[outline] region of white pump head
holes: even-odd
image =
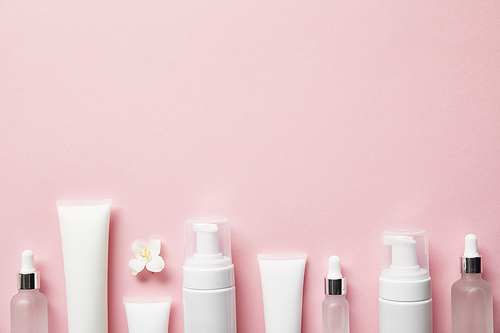
[[[390,268],[392,274],[410,274],[418,271],[420,267],[419,266],[417,261],[417,257],[416,242],[412,237],[406,236],[398,236],[386,235],[383,239],[384,244],[392,246],[392,260]]]
[[[216,255],[220,254],[219,250],[218,229],[217,224],[194,224],[193,228],[196,233],[196,237],[197,251],[195,255]]]
[[[380,297],[387,300],[408,302],[429,299],[431,294],[428,259],[427,235],[425,231],[406,231],[396,232],[386,231],[382,233],[382,249],[381,272],[379,283]]]
[[[196,289],[217,289],[229,287],[234,285],[234,268],[231,257],[231,248],[230,227],[227,219],[194,219],[192,220],[187,220],[184,227],[185,235],[185,260],[183,268],[183,284],[185,288]]]

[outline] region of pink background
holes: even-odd
[[[263,332],[263,314],[257,253],[306,251],[308,255],[304,293],[303,333],[320,332],[323,283],[329,255],[339,254],[348,280],[352,333],[378,331],[379,234],[383,229],[420,228],[429,231],[434,303],[435,333],[450,332],[450,286],[460,276],[458,258],[463,250],[463,237],[470,232],[477,233],[485,263],[485,278],[492,283],[495,294],[496,328],[500,330],[500,32],[500,1],[386,1],[184,1],[74,0],[33,1],[1,0],[0,5],[0,208],[2,271],[0,278],[0,333],[9,332],[9,300],[16,291],[16,274],[20,267],[20,253],[27,248],[34,250],[42,279],[42,291],[49,297],[50,332],[67,332],[67,322],[61,246],[55,200],[112,197],[109,280],[109,332],[127,332],[122,296],[173,295],[170,332],[182,333],[181,270],[183,259],[182,221],[190,217],[228,217],[232,222],[233,257],[236,269],[239,333]],[[166,268],[162,273],[131,276],[128,267],[131,241],[148,238],[161,237]]]

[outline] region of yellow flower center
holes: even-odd
[[[140,257],[144,258],[145,260],[149,262],[152,258],[151,257],[151,252],[146,248],[145,247],[144,251],[143,251],[139,253]]]

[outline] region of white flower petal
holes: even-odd
[[[146,261],[138,259],[131,259],[129,263],[129,267],[131,271],[134,276],[136,275],[143,270],[146,265]]]
[[[133,242],[131,247],[133,255],[134,255],[137,259],[142,260],[144,259],[140,256],[140,252],[143,252],[146,247],[147,246],[145,242],[136,240],[136,241]]]
[[[160,254],[161,246],[161,241],[159,238],[155,237],[154,237],[148,242],[147,247],[150,252],[151,252],[151,256],[154,257],[158,256]]]
[[[159,256],[155,256],[151,261],[147,263],[146,267],[149,271],[154,272],[158,272],[162,271],[165,266],[164,260]]]

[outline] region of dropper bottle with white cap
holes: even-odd
[[[323,333],[349,333],[349,304],[345,297],[346,291],[346,285],[345,278],[341,275],[340,260],[338,256],[331,256],[329,259],[329,268],[327,277],[325,279],[325,298],[322,305],[322,319]]]
[[[477,237],[472,234],[468,234],[465,238],[465,250],[461,260],[461,266],[462,274],[461,278],[453,284],[451,292],[452,310],[452,333],[494,333],[493,320],[493,302],[492,289],[490,284],[482,278],[483,269],[481,259],[482,259],[477,250]]]
[[[10,306],[11,318],[11,333],[48,333],[48,322],[47,301],[46,296],[39,291],[40,283],[39,272],[35,270],[34,261],[34,256],[33,252],[29,250],[25,250],[22,254],[22,268],[18,275],[18,292],[11,300]]]

